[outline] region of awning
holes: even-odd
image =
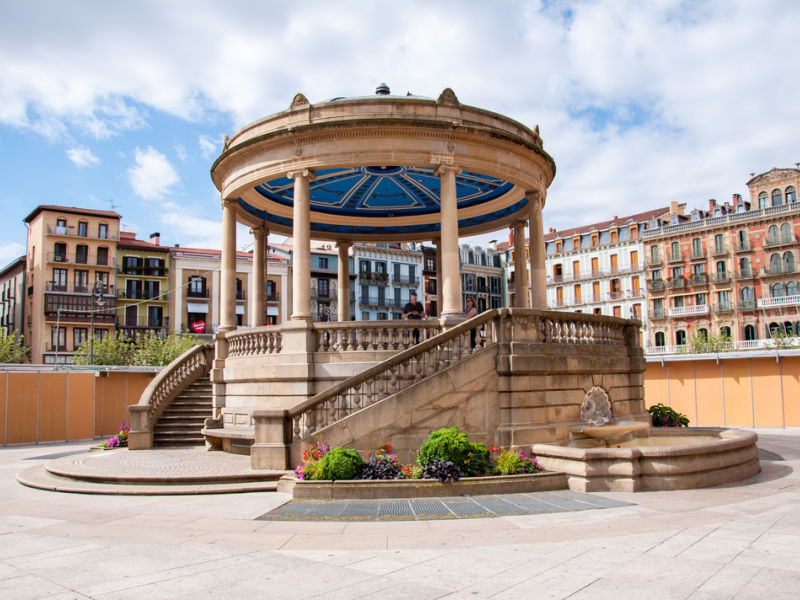
[[[279,312],[277,307],[273,307],[269,306],[267,308],[267,315],[272,316],[278,316]]]
[[[244,305],[237,305],[236,307],[235,314],[240,315],[244,315],[245,313],[245,309]]]
[[[197,303],[187,302],[187,312],[194,313],[208,313],[208,303]]]

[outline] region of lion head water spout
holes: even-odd
[[[598,386],[594,386],[587,392],[581,407],[581,417],[590,425],[581,427],[581,432],[591,438],[608,446],[630,438],[633,432],[649,428],[648,423],[633,421],[612,421],[611,406],[608,395],[604,389]]]

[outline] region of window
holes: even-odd
[[[728,309],[730,306],[729,292],[726,290],[717,292],[717,300],[719,308],[724,309]]]
[[[786,284],[787,296],[797,296],[799,293],[799,287],[797,282],[791,281]]]
[[[673,298],[673,307],[678,308],[680,308],[684,306],[684,302],[685,298],[682,296],[677,296]]]
[[[154,299],[160,297],[160,282],[158,281],[149,280],[144,282],[144,297],[147,299]]]
[[[746,325],[744,328],[744,340],[757,340],[756,330],[754,325]]]
[[[693,265],[693,274],[697,275],[701,275],[705,273],[705,269],[706,265],[704,263],[701,263]]]
[[[773,224],[768,229],[768,243],[773,244],[777,244],[780,240],[779,235],[779,231],[778,226]]]
[[[698,257],[703,255],[702,248],[702,243],[700,238],[693,238],[692,243],[692,256]]]
[[[715,252],[720,253],[724,251],[724,246],[723,235],[721,234],[717,234],[714,239],[715,241]]]
[[[599,234],[597,233],[592,233],[591,236],[591,247],[598,247],[599,245]]]
[[[62,235],[66,234],[66,228],[67,224],[66,219],[57,219],[56,226],[56,234],[60,234]]]
[[[580,284],[576,284],[575,286],[574,284],[574,297],[576,304],[578,304],[582,303],[581,292],[581,286]]]
[[[142,281],[134,279],[126,279],[126,299],[142,299]]]
[[[749,238],[747,232],[744,230],[740,230],[738,233],[738,242],[739,248],[744,249],[749,249]]]
[[[654,245],[650,247],[651,261],[652,263],[656,263],[660,262],[659,259],[659,247],[655,245]]]
[[[754,299],[754,291],[752,287],[743,287],[740,291],[740,300],[746,303],[749,301],[752,302]]]
[[[621,307],[619,306],[614,306],[613,309],[613,316],[618,318],[621,317]]]
[[[239,278],[235,278],[235,296],[236,300],[244,300],[245,296],[243,286],[243,281]]]
[[[138,309],[137,305],[130,305],[125,308],[125,325],[128,327],[133,327],[137,326]]]
[[[686,345],[686,332],[683,330],[680,330],[676,331],[675,336],[676,345],[681,346]]]
[[[773,253],[770,257],[770,273],[781,273],[781,256],[777,253]]]
[[[680,258],[680,247],[678,242],[677,241],[671,243],[671,260],[675,260]]]
[[[673,279],[678,279],[683,276],[682,275],[682,267],[673,267],[671,270]]]
[[[726,265],[725,261],[718,261],[716,264],[716,271],[718,278],[718,279],[726,274]]]
[[[561,240],[556,240],[555,243],[555,250],[558,254],[559,253],[563,252],[563,241]]]
[[[190,276],[189,281],[187,296],[190,297],[207,297],[206,286],[206,279],[202,277],[198,276]]]
[[[109,274],[106,272],[95,272],[95,280],[99,285],[103,291],[107,291],[108,289]]]
[[[329,280],[326,278],[320,278],[317,282],[317,288],[318,296],[326,298],[329,296]]]
[[[786,297],[786,289],[784,283],[777,283],[772,286],[771,293],[772,297]]]
[[[87,237],[88,233],[88,223],[85,221],[80,221],[78,224],[78,236],[83,237]]]
[[[751,274],[750,262],[749,258],[745,257],[740,260],[740,274],[743,276],[749,277]]]
[[[768,206],[768,196],[766,192],[760,192],[758,198],[758,205],[759,209],[767,208]]]
[[[707,294],[705,293],[699,293],[695,295],[695,305],[698,306],[702,306],[707,304]]]
[[[720,327],[720,335],[721,335],[727,338],[731,338],[731,328],[728,326],[724,326]]]
[[[657,269],[652,271],[651,276],[652,274],[652,279],[653,281],[657,281],[661,280],[662,276],[662,274],[661,269]]]
[[[371,261],[367,260],[359,260],[359,270],[361,278],[367,277],[368,272],[371,276]]]
[[[108,247],[99,247],[97,250],[97,265],[103,266],[104,265],[108,265]]]
[[[793,253],[790,251],[786,251],[783,256],[783,260],[784,272],[789,273],[793,272],[795,267],[795,262]]]
[[[786,202],[787,204],[791,203],[795,203],[797,201],[795,188],[792,186],[786,187],[785,194]]]
[[[67,269],[57,268],[53,268],[53,276],[52,287],[53,291],[67,291]]]
[[[57,327],[53,326],[51,329],[51,350],[56,351],[66,351],[66,327],[61,326]]]
[[[781,236],[781,242],[789,242],[793,241],[792,229],[790,223],[783,223],[780,228]]]
[[[148,327],[163,327],[163,307],[159,306],[148,306]]]
[[[663,303],[663,299],[653,299],[653,312],[654,316],[659,317],[663,317],[664,315]]]
[[[108,225],[106,224],[101,223],[98,227],[98,237],[102,239],[107,239],[108,237]]]
[[[86,245],[80,244],[76,246],[76,255],[75,262],[79,264],[88,264],[88,246]]]
[[[704,328],[700,328],[699,330],[698,328],[698,336],[704,340],[708,340],[708,330]]]
[[[266,285],[266,300],[276,300],[277,298],[276,285],[274,280],[267,280]]]
[[[378,312],[377,317],[378,320],[387,320],[388,318],[388,316],[386,312]]]
[[[361,316],[361,320],[370,320],[370,315],[369,311],[362,311]]]
[[[67,262],[67,248],[66,243],[59,242],[54,244],[54,262]]]
[[[611,272],[613,273],[617,273],[618,271],[618,255],[614,254],[610,256],[610,260]]]
[[[88,278],[90,273],[86,270],[74,270],[74,292],[79,293],[88,293],[89,289]]]
[[[598,257],[594,257],[591,259],[591,263],[592,275],[595,276],[599,275],[600,271],[599,266],[599,261]]]
[[[638,251],[631,251],[630,254],[630,259],[631,271],[634,271],[639,270]]]
[[[574,237],[573,238],[573,250],[578,250],[582,248],[581,238],[580,236],[576,236]]]
[[[328,269],[328,258],[326,257],[319,257],[319,268],[322,269]]]
[[[580,261],[573,261],[572,266],[573,276],[576,280],[580,278]]]
[[[83,327],[75,327],[73,330],[73,349],[78,349],[88,338],[88,332],[87,328]]]
[[[629,231],[630,239],[633,240],[637,240],[638,238],[638,226],[636,225],[632,225],[629,227]]]
[[[778,206],[782,204],[782,195],[780,189],[773,189],[771,197],[771,202],[772,206]]]
[[[610,232],[610,243],[614,244],[618,242],[619,241],[619,237],[618,230],[616,229],[611,229]]]
[[[655,346],[658,347],[664,347],[665,345],[665,336],[664,332],[656,332],[655,337]]]

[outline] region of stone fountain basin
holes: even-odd
[[[610,443],[625,438],[628,434],[647,429],[651,426],[646,422],[640,421],[612,421],[600,426],[594,426],[586,425],[581,428],[582,433],[594,439],[601,440]]]
[[[535,444],[531,450],[546,471],[561,471],[567,473],[569,488],[576,491],[651,491],[701,488],[743,480],[760,472],[756,433],[726,428],[646,428],[633,433],[632,439],[621,441],[613,447],[597,447],[597,441],[587,438],[556,444]]]

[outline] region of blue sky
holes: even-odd
[[[123,226],[144,238],[158,230],[164,243],[219,248],[219,198],[208,174],[224,135],[260,117],[286,108],[298,91],[314,102],[333,97],[370,94],[383,81],[395,92],[435,96],[450,86],[464,103],[503,113],[541,131],[546,150],[554,157],[559,171],[548,195],[544,227],[564,228],[666,205],[672,200],[703,207],[709,198],[728,200],[733,192],[745,194],[748,175],[800,162],[799,58],[800,4],[793,0],[636,1],[632,0],[520,2],[501,1],[391,2],[148,1],[124,2],[28,0],[0,4],[0,206],[0,264],[24,252],[25,230],[22,220],[37,204],[60,204],[116,210],[123,215]],[[506,239],[505,230],[481,239]]]

